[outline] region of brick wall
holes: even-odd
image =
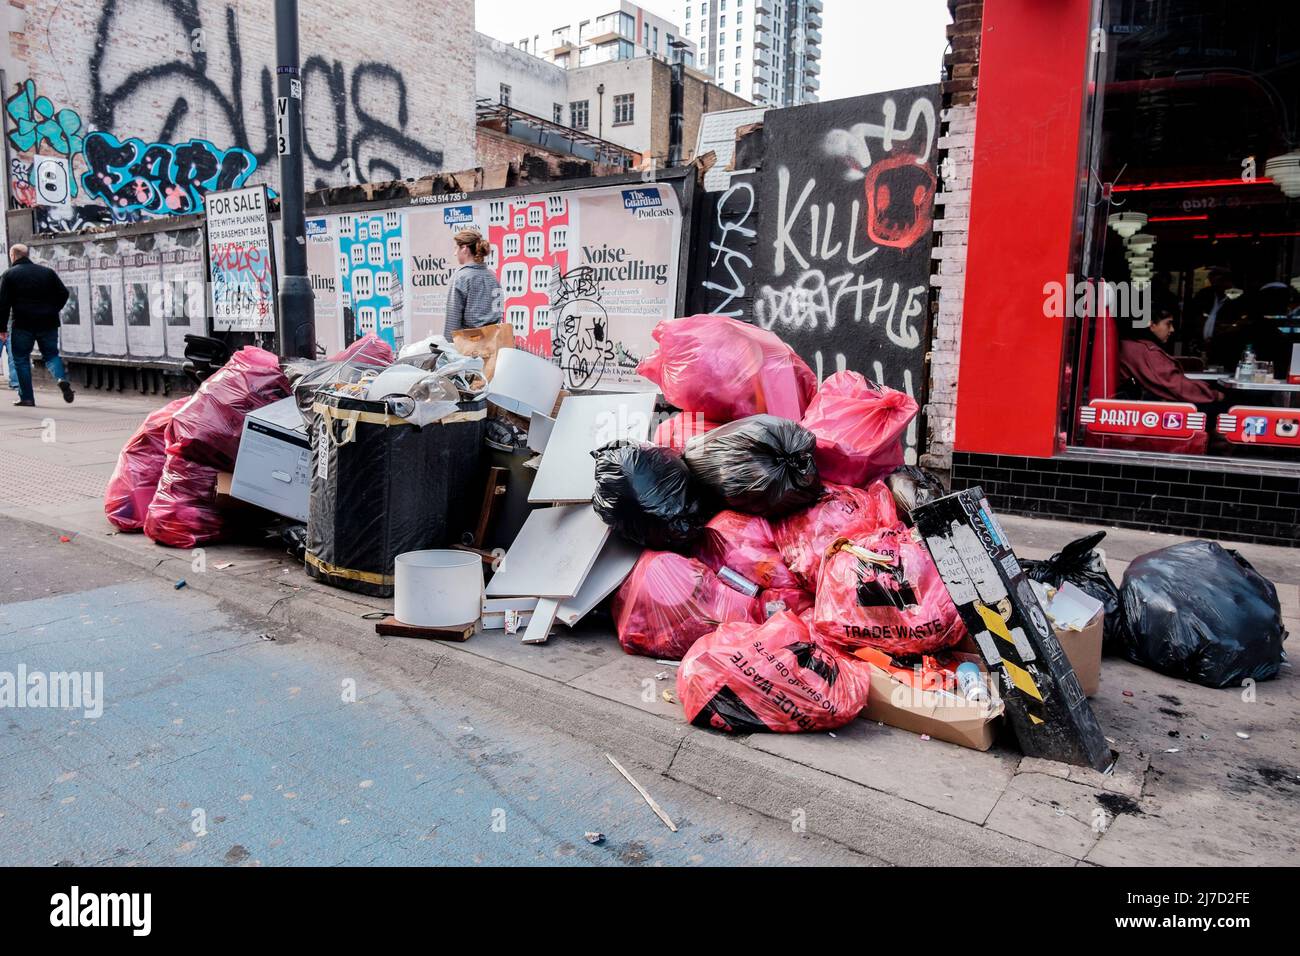
[[[7,130],[21,133],[12,114],[43,107],[21,91],[25,81],[58,112],[72,141],[11,142],[12,155],[28,163],[34,154],[69,153],[78,192],[73,202],[110,206],[123,218],[189,211],[183,207],[207,190],[228,185],[231,179],[274,186],[277,178],[274,132],[274,29],[272,4],[263,0],[7,0],[8,42],[0,51],[9,84]],[[362,16],[355,2],[319,0],[301,7],[301,47],[306,125],[305,171],[308,188],[420,176],[474,165],[474,75],[473,3],[468,0],[369,5]],[[81,181],[86,171],[109,176],[97,195]],[[21,204],[27,195],[21,174],[10,191]],[[143,159],[145,173],[129,170]]]
[[[922,465],[946,474],[951,470],[956,418],[957,378],[959,359],[972,166],[976,123],[976,94],[982,0],[950,0],[949,6],[954,22],[947,27],[951,47],[945,57],[947,77],[943,86],[944,106],[939,144],[942,187],[936,197],[934,268],[931,281],[937,292],[930,358],[930,377],[926,415],[928,433],[926,453],[919,459]]]

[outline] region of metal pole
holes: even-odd
[[[298,0],[275,0],[277,84],[277,148],[279,155],[283,274],[280,278],[277,346],[282,357],[316,358],[313,293],[307,276],[304,204],[302,85],[300,74]]]
[[[671,65],[669,135],[669,143],[667,165],[672,168],[681,164],[683,148],[684,101],[684,65],[679,61]]]

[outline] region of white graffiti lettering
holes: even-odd
[[[830,333],[845,315],[854,322],[874,324],[883,319],[887,336],[892,343],[905,349],[914,349],[920,346],[920,332],[915,322],[924,315],[928,291],[924,285],[907,288],[900,307],[900,283],[895,282],[886,287],[883,278],[868,279],[852,271],[827,279],[822,270],[808,269],[793,284],[780,288],[764,285],[755,297],[754,312],[757,325],[769,330],[778,325],[785,329],[820,329]],[[847,313],[841,313],[847,301]]]
[[[727,297],[712,309],[713,313],[734,317],[741,317],[744,309],[738,308],[728,311],[728,306],[744,297],[747,288],[745,280],[738,274],[737,265],[748,275],[753,265],[752,260],[741,251],[729,247],[729,239],[734,232],[740,239],[752,239],[756,234],[754,229],[745,225],[753,211],[755,200],[753,187],[750,183],[741,181],[733,184],[718,202],[717,213],[718,239],[711,241],[709,247],[713,254],[709,269],[716,269],[720,261],[730,280],[730,286],[720,285],[712,281],[711,276],[701,283],[702,289],[723,293]],[[726,211],[728,200],[741,189],[747,196],[747,203],[742,214],[732,218]]]
[[[887,99],[882,107],[883,123],[857,123],[847,130],[838,128],[830,130],[824,138],[823,147],[827,155],[844,159],[848,165],[844,175],[849,180],[862,179],[872,162],[868,139],[878,139],[884,152],[892,152],[895,142],[908,143],[912,141],[920,121],[924,120],[925,128],[921,151],[918,155],[918,164],[927,161],[936,126],[935,106],[929,99],[922,97],[912,101],[906,126],[900,130],[895,124],[897,106],[893,99]]]

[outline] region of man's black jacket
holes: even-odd
[[[59,327],[59,314],[69,297],[69,292],[55,271],[24,257],[15,262],[0,278],[0,331],[21,329],[38,334]]]

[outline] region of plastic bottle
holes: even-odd
[[[959,664],[956,670],[956,681],[959,694],[968,701],[974,703],[988,702],[990,698],[988,691],[984,683],[983,674],[977,665],[968,661]]]
[[[1235,378],[1236,382],[1250,382],[1254,380],[1256,359],[1253,349],[1253,344],[1247,344],[1236,371]]]

